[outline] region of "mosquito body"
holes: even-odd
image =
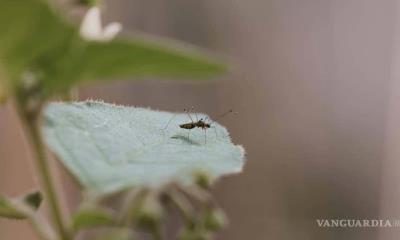
[[[208,122],[206,121],[210,119],[207,116],[204,120],[203,118],[199,119],[198,118],[197,113],[193,112],[193,106],[191,110],[195,115],[196,117],[196,121],[194,121],[190,114],[190,111],[184,110],[187,114],[191,122],[187,123],[180,124],[179,127],[183,129],[189,130],[187,138],[189,139],[190,130],[194,129],[195,128],[199,128],[203,130],[204,130],[205,142],[206,144],[207,136],[207,129],[214,128],[216,136],[217,136],[217,132],[216,128],[212,126],[215,121],[212,121]],[[229,110],[229,111],[223,114],[219,117],[216,119],[219,119],[230,113],[233,113],[233,110]],[[170,120],[167,125],[164,129],[166,129],[167,128],[169,124],[175,116],[173,116]]]
[[[187,129],[189,130],[198,127],[196,128],[200,128],[204,130],[205,130],[209,128],[211,128],[211,124],[205,122],[201,119],[196,122],[187,123],[179,125],[180,128]]]

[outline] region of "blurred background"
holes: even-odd
[[[126,32],[141,31],[182,40],[209,50],[233,63],[233,71],[214,82],[194,84],[153,79],[142,81],[113,83],[83,87],[80,92],[80,99],[93,98],[128,105],[144,106],[169,111],[180,111],[191,106],[214,117],[231,108],[240,114],[220,121],[230,129],[234,143],[244,145],[247,151],[247,163],[243,174],[225,178],[216,185],[215,194],[230,218],[230,226],[217,236],[222,240],[265,239],[369,239],[391,240],[400,238],[400,228],[317,228],[316,218],[400,219],[400,66],[400,0],[348,0],[344,1],[324,0],[218,0],[128,0],[112,1],[105,1],[105,21],[121,21]],[[28,167],[29,156],[18,121],[10,106],[0,108],[0,192],[15,196],[36,185]],[[35,239],[28,225],[24,222],[0,220],[0,239]]]

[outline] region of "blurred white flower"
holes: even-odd
[[[80,29],[80,33],[82,37],[88,40],[103,41],[108,41],[112,39],[121,31],[122,27],[121,23],[115,22],[111,23],[106,26],[102,29],[101,22],[100,9],[96,6],[90,8],[84,17]]]

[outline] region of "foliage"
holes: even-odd
[[[38,191],[34,191],[36,192],[31,192],[27,194],[20,197],[14,198],[9,198],[5,196],[0,196],[0,216],[3,217],[13,219],[25,219],[29,217],[35,211],[40,207],[42,200],[42,194]]]
[[[155,239],[163,239],[163,227],[171,210],[180,212],[183,222],[182,229],[178,235],[178,239],[208,239],[226,223],[225,216],[214,201],[210,192],[210,184],[220,176],[241,171],[243,163],[243,151],[241,147],[233,145],[225,128],[212,121],[212,131],[205,136],[205,132],[198,129],[188,132],[178,127],[182,123],[188,122],[186,115],[155,111],[148,109],[117,106],[94,101],[50,104],[46,107],[50,98],[68,95],[69,91],[83,83],[119,78],[134,79],[146,77],[178,77],[184,80],[195,77],[212,75],[227,70],[225,65],[192,47],[159,39],[145,37],[117,38],[107,41],[88,39],[81,36],[78,27],[68,21],[53,4],[45,0],[0,0],[0,105],[8,99],[12,101],[19,115],[32,150],[35,168],[51,215],[51,226],[37,212],[44,198],[40,191],[31,192],[17,198],[0,197],[0,216],[13,219],[28,219],[42,240],[72,240],[82,231],[92,228],[101,229],[93,239],[129,240],[141,238],[143,234],[149,234]],[[47,160],[44,141],[81,184],[86,195],[77,211],[68,220],[62,213]],[[74,2],[91,6],[98,1],[80,0]],[[117,197],[122,204],[118,205],[106,201]],[[207,115],[197,114],[203,119]]]

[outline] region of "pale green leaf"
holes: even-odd
[[[44,136],[50,148],[54,151],[61,161],[87,190],[100,193],[111,192],[135,186],[160,186],[168,181],[175,180],[185,184],[192,184],[195,180],[192,175],[200,171],[206,172],[214,179],[222,175],[240,172],[243,165],[243,148],[233,145],[226,129],[217,123],[213,123],[206,136],[204,131],[200,129],[192,129],[188,139],[188,130],[179,128],[179,124],[191,122],[186,114],[179,114],[174,117],[174,113],[155,111],[149,109],[119,106],[90,101],[88,102],[66,103],[53,103],[46,108],[44,113],[43,130]],[[205,118],[204,114],[198,114],[198,118]],[[167,128],[163,129],[169,121],[171,121]]]

